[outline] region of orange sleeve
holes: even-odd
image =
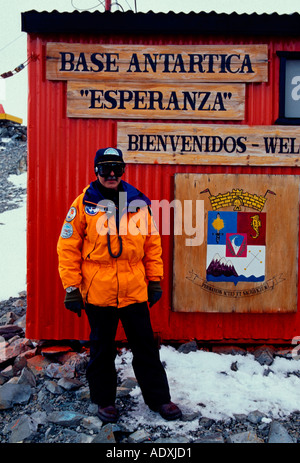
[[[81,253],[85,227],[85,223],[82,202],[82,194],[72,204],[64,221],[60,236],[59,237],[57,245],[58,260],[59,264],[58,267],[59,273],[63,286],[65,289],[70,286],[74,286],[79,287],[81,282]]]
[[[150,281],[159,281],[163,279],[163,266],[162,255],[161,238],[157,229],[152,215],[148,209],[148,234],[145,241],[144,246],[144,256],[143,261],[146,273],[146,278]]]

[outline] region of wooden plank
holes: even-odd
[[[215,124],[183,124],[149,123],[140,124],[127,122],[118,122],[118,145],[122,150],[128,163],[190,164],[205,165],[217,165],[300,166],[300,128],[293,126],[258,126]]]
[[[120,81],[132,81],[195,82],[266,82],[268,78],[268,46],[264,44],[197,45],[139,45],[63,43],[48,42],[46,53],[46,75],[48,80],[87,80],[107,82]]]
[[[193,200],[193,225],[196,229],[204,225],[204,239],[202,245],[188,246],[188,240],[192,238],[185,231],[186,227],[182,223],[182,234],[174,235],[173,310],[180,312],[195,312],[284,313],[297,311],[298,278],[299,200],[299,186],[300,180],[298,176],[195,174],[175,174],[175,199],[183,204],[186,199]],[[245,240],[245,247],[236,247],[234,252],[230,249],[231,229],[236,226],[235,233]],[[195,205],[197,200],[204,201],[204,213],[203,224],[195,218]],[[213,210],[211,199],[216,197],[223,198],[222,207],[218,209],[219,217]],[[224,265],[228,268],[240,269],[235,276],[233,270],[224,276]],[[225,198],[236,194],[236,200],[230,200],[226,207]],[[212,274],[209,269],[211,263],[219,263]],[[240,200],[247,195],[253,199],[253,203]],[[255,206],[257,199],[263,199],[260,207]],[[247,219],[251,219],[248,230],[245,224]],[[252,222],[257,215],[260,220]],[[214,259],[217,254],[222,260]],[[236,225],[232,217],[237,217]],[[216,232],[219,227],[218,239]]]
[[[245,84],[216,84],[210,83],[192,84],[168,84],[130,83],[116,82],[112,84],[69,81],[67,88],[67,113],[68,117],[142,119],[192,119],[240,120],[244,119]]]

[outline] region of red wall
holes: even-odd
[[[172,44],[181,43],[194,44],[267,43],[269,47],[269,83],[246,84],[246,116],[242,124],[253,125],[273,125],[278,116],[279,88],[279,59],[276,55],[277,50],[293,51],[300,50],[300,43],[294,40],[272,40],[262,37],[252,41],[241,37],[230,38],[194,37],[187,39],[181,36],[146,39],[139,37],[113,37],[102,40],[98,37],[39,37],[28,35],[28,52],[38,55],[39,59],[29,65],[28,166],[28,275],[28,300],[26,336],[32,339],[89,339],[89,329],[85,313],[80,319],[65,309],[63,304],[64,292],[58,275],[56,246],[64,218],[72,201],[94,177],[93,168],[93,158],[97,149],[116,143],[117,121],[102,119],[72,119],[66,117],[66,82],[46,80],[46,65],[45,50],[47,41],[62,41],[94,43],[131,43]],[[163,283],[163,296],[160,302],[150,310],[154,331],[160,334],[164,341],[196,339],[200,341],[223,342],[262,342],[278,343],[289,342],[295,336],[300,334],[300,314],[228,314],[174,313],[171,309],[173,246],[172,237],[162,236],[165,277]],[[132,164],[127,166],[125,180],[132,183],[152,199],[173,199],[173,188],[174,174],[179,172],[290,175],[300,174],[299,168],[258,167],[237,167],[154,165],[138,165]],[[119,328],[118,339],[124,339],[123,329]],[[178,125],[182,121],[162,121]],[[211,124],[215,121],[199,122]]]

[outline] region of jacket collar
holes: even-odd
[[[103,187],[98,180],[92,182],[84,191],[83,204],[91,206],[97,206],[99,202],[108,201],[108,202],[112,201],[118,205],[118,200],[119,192],[125,192],[126,194],[127,203],[124,205],[130,212],[130,203],[135,202],[135,212],[138,207],[138,201],[140,201],[141,206],[150,205],[151,203],[150,199],[141,192],[136,188],[125,181],[121,180],[118,191],[108,189]]]

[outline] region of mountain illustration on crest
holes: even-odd
[[[208,267],[206,273],[215,277],[217,277],[223,275],[227,277],[233,276],[238,277],[238,275],[236,271],[234,266],[230,260],[226,260],[224,256],[221,258],[219,254],[215,254]]]

